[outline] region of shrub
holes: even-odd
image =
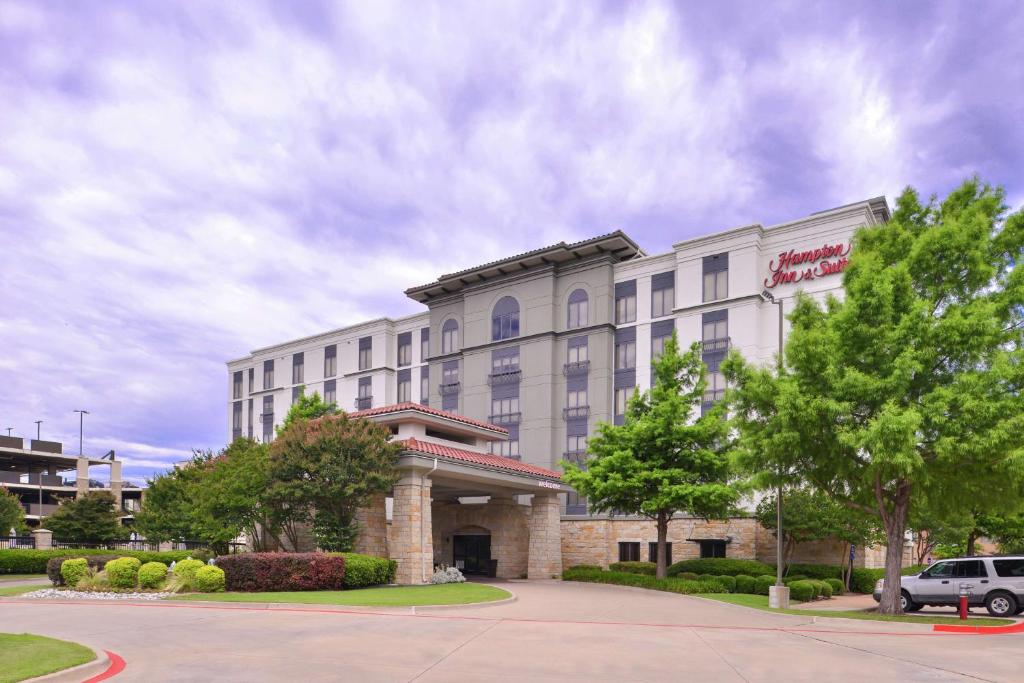
[[[160,562],[148,562],[140,567],[138,573],[138,581],[141,588],[155,589],[160,587],[166,579],[168,571],[168,566]]]
[[[201,567],[206,566],[205,563],[199,560],[189,558],[180,561],[175,564],[173,568],[174,575],[184,582],[191,585],[194,584],[195,572]]]
[[[791,564],[787,566],[789,574],[801,575],[804,579],[823,580],[829,578],[840,578],[842,575],[842,570],[839,566],[829,565],[807,564]]]
[[[736,583],[735,592],[745,594],[756,594],[756,579],[752,576],[740,574],[735,577]]]
[[[809,580],[798,580],[789,585],[791,599],[802,602],[806,602],[813,599],[814,592],[814,588]]]
[[[218,566],[225,571],[227,591],[251,591],[256,592],[279,591],[336,590],[344,589],[345,557],[321,553],[244,553],[217,558]]]
[[[216,554],[209,548],[199,548],[191,551],[191,555],[192,559],[196,559],[208,564],[209,560],[216,558]]]
[[[345,558],[344,579],[344,587],[348,589],[393,583],[397,564],[394,560],[356,553],[337,553]]]
[[[766,574],[774,574],[775,570],[774,566],[765,564],[757,561],[726,558],[705,558],[699,559],[684,560],[673,564],[669,569],[669,575],[673,576],[685,572],[692,572],[698,574],[721,575],[735,576],[741,574],[756,576]]]
[[[568,568],[574,570],[584,570],[599,571],[603,571],[602,567],[595,565],[591,565],[581,564],[579,565],[574,565]]]
[[[828,599],[832,597],[833,593],[831,585],[827,581],[821,580],[816,580],[815,583],[819,589],[819,594],[821,598]]]
[[[678,578],[694,581],[697,581],[699,577],[698,574],[691,572],[682,572],[677,575]]]
[[[226,583],[225,572],[220,568],[213,565],[203,565],[194,571],[194,586],[197,591],[206,593],[215,592],[224,592]]]
[[[702,574],[698,575],[698,579],[696,580],[705,581],[714,580],[716,576],[709,574],[704,573],[706,574]]]
[[[60,568],[60,575],[66,585],[73,587],[77,585],[80,579],[89,574],[89,566],[87,560],[83,558],[74,558],[63,561]]]
[[[136,587],[138,573],[141,566],[141,562],[138,558],[130,557],[124,557],[108,561],[105,566],[105,570],[110,587],[117,588],[131,589]]]
[[[784,578],[784,583],[787,583],[791,581],[806,580],[810,577],[800,574],[796,574],[794,575],[786,575]]]
[[[187,551],[152,552],[144,551],[87,550],[0,550],[0,573],[46,573],[55,586],[63,585],[59,570],[63,561],[70,558],[85,557],[93,571],[100,571],[107,561],[121,557],[137,557],[142,563],[158,561],[168,564],[173,561],[179,561],[189,556]],[[26,561],[17,558],[10,560],[10,555],[28,554],[32,556]]]
[[[563,571],[562,580],[610,584],[643,588],[683,594],[714,593],[726,593],[725,587],[719,581],[692,581],[676,578],[658,579],[650,575],[625,572],[604,571],[599,569],[581,569],[574,568]]]
[[[612,563],[609,567],[609,571],[643,574],[652,576],[656,574],[656,563],[651,562],[633,561],[623,562]]]
[[[467,581],[458,568],[454,567],[444,567],[436,570],[431,579],[431,584],[438,584],[461,583]]]
[[[755,577],[755,586],[756,594],[763,595],[768,595],[770,586],[775,584],[776,576],[763,575]]]
[[[824,581],[831,587],[833,595],[842,595],[845,591],[845,587],[840,579],[833,578],[829,578]]]
[[[736,577],[724,575],[722,576],[713,577],[713,579],[723,585],[729,593],[735,593],[737,584]]]

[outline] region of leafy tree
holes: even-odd
[[[140,511],[135,515],[134,528],[149,541],[160,542],[175,540],[199,539],[196,527],[195,501],[191,485],[201,474],[197,468],[203,467],[203,463],[197,463],[197,458],[210,458],[199,453],[194,453],[192,463],[156,476],[148,480]]]
[[[384,426],[362,419],[350,419],[344,412],[314,420],[297,417],[284,429],[270,446],[270,494],[274,500],[311,520],[319,547],[332,551],[349,551],[358,532],[355,521],[356,509],[365,505],[373,494],[389,491],[395,480],[395,462],[402,447],[390,441],[390,431]]]
[[[6,488],[0,487],[0,536],[7,536],[13,528],[17,533],[22,533],[25,528],[24,515],[24,511],[18,497],[12,493],[8,492]]]
[[[706,369],[700,358],[700,344],[695,344],[684,354],[680,354],[677,337],[673,334],[663,353],[653,364],[656,381],[650,392],[636,393],[629,401],[623,425],[599,424],[597,434],[588,444],[589,457],[583,467],[563,461],[564,480],[587,499],[596,511],[614,511],[645,516],[656,521],[658,541],[656,576],[666,577],[666,544],[668,525],[676,512],[684,512],[707,519],[725,517],[733,510],[740,493],[730,483],[730,466],[726,452],[728,425],[724,417],[725,405],[717,404],[703,416],[698,415],[704,397]]]
[[[42,526],[52,532],[55,539],[78,542],[115,540],[126,536],[126,529],[121,526],[114,496],[108,491],[91,491],[75,499],[63,502],[54,513],[43,520]]]
[[[797,474],[845,505],[879,517],[887,538],[885,585],[879,609],[882,613],[900,614],[899,580],[905,531],[916,500],[951,510],[966,507],[983,495],[996,502],[1012,499],[1024,461],[1024,367],[1021,342],[1024,272],[1014,267],[1024,253],[1024,212],[1007,217],[1002,191],[970,179],[940,203],[923,204],[909,187],[899,198],[892,220],[886,225],[860,228],[844,279],[845,299],[829,298],[824,308],[811,298],[798,294],[783,366],[777,371],[750,368],[734,355],[726,365],[727,376],[738,386],[735,403],[740,431],[760,432],[759,441],[772,445],[764,455],[767,467]],[[769,410],[762,401],[771,395],[776,403]]]
[[[277,428],[276,432],[278,436],[297,419],[305,419],[309,420],[338,413],[337,403],[325,403],[317,391],[311,395],[302,395],[293,403],[281,424]]]

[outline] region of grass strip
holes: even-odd
[[[193,593],[174,596],[174,600],[266,603],[281,603],[391,607],[465,604],[498,601],[512,596],[509,592],[497,587],[474,583],[462,583],[419,586],[391,586],[338,591],[262,592]]]
[[[93,650],[79,644],[30,634],[0,634],[0,683],[12,683],[49,674],[93,661],[96,656]]]

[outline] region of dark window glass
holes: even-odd
[[[335,376],[336,372],[337,345],[325,346],[324,377],[331,377]]]
[[[499,340],[517,337],[519,333],[519,303],[512,297],[502,297],[495,305],[492,315],[492,340]]]
[[[249,368],[248,372],[249,381],[248,379],[249,386],[249,392],[250,394],[256,391],[255,380],[255,368]]]
[[[956,576],[956,564],[953,562],[939,562],[929,568],[928,573],[929,577],[938,578],[951,578]]]
[[[233,373],[233,399],[239,399],[242,397],[243,387],[243,371],[237,371]]]
[[[723,540],[703,540],[698,541],[700,548],[700,558],[722,558],[726,557],[726,542]]]
[[[292,384],[301,384],[304,380],[304,353],[293,354],[293,363]]]
[[[329,380],[324,383],[324,396],[323,398],[324,402],[329,404],[336,403],[337,398],[336,393],[336,380]]]
[[[657,563],[657,542],[649,542],[649,561]],[[666,555],[667,559],[666,564],[671,566],[672,562],[672,542],[666,542]]]
[[[568,316],[567,325],[569,329],[583,327],[588,325],[588,295],[583,289],[577,289],[572,292],[568,299]]]
[[[1024,559],[995,559],[993,564],[996,574],[1000,577],[1017,577],[1024,578]]]
[[[274,360],[266,360],[263,365],[264,372],[263,375],[263,389],[266,390],[274,388]]]
[[[957,578],[983,578],[988,576],[982,560],[965,560],[957,563]]]
[[[640,561],[640,542],[619,542],[619,562],[625,562]]]
[[[459,327],[457,322],[453,319],[449,319],[442,325],[442,354],[446,354],[455,352],[459,350]]]

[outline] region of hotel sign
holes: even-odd
[[[561,490],[561,484],[543,480],[537,482],[539,487]]]
[[[848,256],[852,247],[851,243],[831,245],[827,244],[815,249],[801,251],[791,250],[779,254],[777,259],[773,259],[769,264],[770,275],[764,281],[764,287],[769,289],[781,284],[788,284],[801,282],[840,273],[845,269],[849,262]]]

